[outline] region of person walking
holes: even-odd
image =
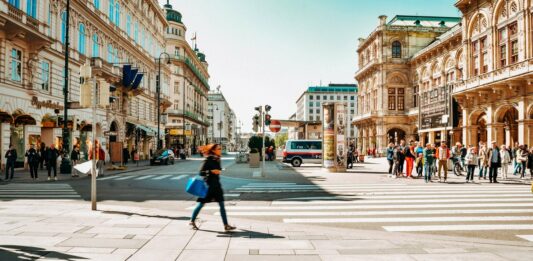
[[[513,161],[513,175],[516,175],[517,171],[517,163],[518,165],[517,158],[517,152],[520,148],[520,146],[518,142],[515,142],[513,147],[511,151],[511,157]],[[520,169],[519,165],[518,168]]]
[[[478,152],[478,158],[479,164],[478,162],[479,170],[479,175],[478,179],[481,180],[481,178],[486,179],[487,170],[488,166],[488,160],[487,149],[484,143],[482,142],[480,142],[480,148]]]
[[[405,140],[401,140],[400,143],[399,147],[398,162],[398,168],[399,174],[401,177],[404,173],[404,168],[406,157],[406,150],[408,149],[406,145],[405,144]]]
[[[54,177],[54,180],[58,180],[57,177],[57,162],[59,155],[60,155],[58,150],[56,149],[54,144],[51,144],[49,148],[46,151],[46,163],[48,175],[48,179],[46,180],[50,181],[51,179],[51,172],[53,168]]]
[[[46,150],[46,146],[44,142],[41,142],[39,149],[39,166],[41,170],[44,170]]]
[[[412,174],[411,176],[413,170],[415,158],[415,147],[413,146],[408,146],[406,150],[405,158],[406,160],[406,175],[408,178],[412,178]]]
[[[521,157],[523,153],[521,152],[524,150],[524,146],[523,145],[519,145],[514,154],[515,158],[515,164],[513,172],[513,175],[516,175],[522,171],[523,167],[523,158]]]
[[[35,149],[34,144],[30,144],[30,149],[25,153],[25,157],[27,157],[27,161],[29,166],[30,171],[30,175],[33,181],[34,180],[38,179],[38,170],[40,159],[38,151]]]
[[[447,146],[445,141],[441,141],[441,145],[436,151],[436,157],[438,160],[438,174],[439,182],[441,182],[441,170],[444,170],[444,182],[447,182],[447,176],[448,168],[447,164],[450,157],[450,151]]]
[[[125,146],[122,151],[123,163],[125,165],[127,165],[129,160],[129,156],[130,154],[127,148]]]
[[[349,146],[348,150],[347,161],[347,169],[351,169],[353,168],[354,156],[354,146],[352,142]]]
[[[502,176],[504,180],[507,180],[508,169],[509,165],[511,162],[511,158],[510,153],[506,146],[504,145],[501,146],[500,154],[502,166]]]
[[[415,161],[416,170],[417,174],[417,178],[418,178],[422,177],[423,173],[423,166],[424,162],[423,157],[423,151],[422,153],[418,153],[417,157]]]
[[[431,182],[431,177],[433,169],[433,163],[435,159],[435,151],[430,143],[426,144],[426,149],[425,149],[423,154],[424,160],[424,175],[425,181],[426,183]]]
[[[472,182],[473,184],[474,180],[475,179],[473,179],[476,166],[478,165],[478,158],[476,149],[474,147],[470,147],[467,154],[465,157],[465,162],[467,165],[467,170],[466,183]]]
[[[229,225],[225,209],[223,191],[220,181],[221,169],[221,162],[220,158],[222,153],[221,148],[219,144],[211,144],[205,146],[203,151],[205,158],[204,162],[200,170],[200,176],[202,176],[208,185],[208,189],[206,197],[197,199],[198,203],[192,214],[190,224],[193,230],[199,230],[195,222],[198,215],[205,204],[211,202],[218,202],[223,223],[225,231],[230,231],[235,229],[236,227]]]
[[[72,163],[72,169],[71,171],[72,175],[70,176],[75,177],[79,177],[78,171],[74,168],[74,166],[80,163],[80,155],[79,146],[74,146],[74,147],[70,155]]]
[[[394,151],[394,145],[393,143],[389,143],[389,144],[386,151],[387,159],[389,165],[389,169],[388,171],[389,177],[392,177],[392,173],[394,161],[393,157]]]
[[[105,156],[105,152],[101,146],[99,140],[95,140],[95,144],[96,152],[95,156],[96,163],[97,177],[102,177],[104,176]],[[93,154],[93,152],[91,148],[89,156],[89,160],[92,160],[94,152]]]
[[[5,181],[12,180],[14,175],[14,170],[17,157],[17,152],[13,145],[10,144],[8,150],[5,155],[6,160],[5,175]]]
[[[499,149],[495,141],[492,142],[492,147],[488,150],[487,157],[488,155],[489,177],[490,183],[498,183],[497,178],[498,170],[501,166],[501,158]]]
[[[523,145],[519,155],[517,155],[517,161],[519,161],[521,166],[520,175],[521,173],[520,179],[523,179],[525,175],[525,171],[527,164],[529,152],[528,153],[528,148],[526,144]]]

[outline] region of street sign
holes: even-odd
[[[281,129],[281,122],[278,120],[271,120],[271,122],[269,126],[270,130],[275,133],[279,132]]]

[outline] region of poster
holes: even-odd
[[[346,168],[347,158],[346,135],[346,106],[338,102],[335,106],[335,129],[336,139],[335,143],[336,159],[336,163],[335,168],[336,166],[337,171],[341,171]]]
[[[323,138],[323,167],[328,168],[335,168],[335,129],[334,104],[323,103]]]

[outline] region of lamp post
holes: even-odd
[[[214,121],[214,109],[212,109],[212,127],[211,138],[212,142],[215,142],[214,134],[215,130]],[[213,107],[216,107],[217,112],[219,109],[217,105],[213,104]]]
[[[71,173],[71,163],[69,159],[70,133],[68,127],[68,100],[69,68],[69,48],[70,50],[69,34],[70,0],[67,0],[66,11],[66,16],[65,26],[66,30],[65,35],[65,47],[64,45],[65,56],[64,63],[65,61],[64,77],[65,77],[63,89],[64,101],[64,114],[62,135],[63,143],[63,152],[62,159],[60,167],[60,173],[67,174]]]
[[[161,83],[161,60],[163,55],[166,55],[168,62],[166,63],[170,63],[170,59],[171,59],[169,54],[165,52],[162,52],[156,60],[158,61],[158,73],[156,89],[157,97],[157,149],[160,150],[162,146],[161,142],[160,133],[160,119],[161,115],[160,113],[161,105],[160,107],[161,101],[160,103]]]

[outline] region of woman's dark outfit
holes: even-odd
[[[224,205],[224,201],[223,190],[220,181],[220,175],[211,173],[211,171],[216,170],[221,170],[220,158],[212,155],[207,157],[200,171],[200,175],[203,176],[208,186],[208,191],[206,197],[197,199],[198,204],[194,210],[192,216],[191,221],[194,222],[200,211],[206,203],[213,202],[218,202],[220,209],[220,214],[222,218],[224,225],[228,225],[226,213]]]

